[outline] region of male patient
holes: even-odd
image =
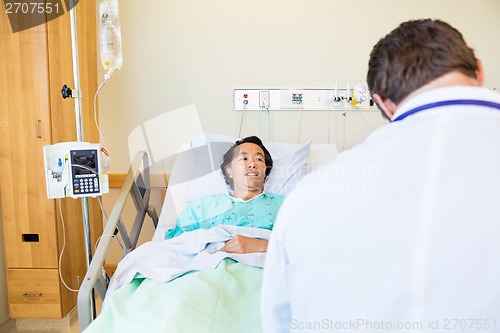
[[[424,19],[403,23],[375,45],[370,56],[367,81],[374,101],[391,122],[375,131],[361,144],[339,155],[335,161],[307,177],[285,201],[278,216],[268,249],[262,297],[262,316],[264,333],[329,331],[480,332],[500,331],[500,95],[482,86],[484,78],[483,67],[458,31],[447,23],[437,20]]]

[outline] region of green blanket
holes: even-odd
[[[177,333],[234,333],[243,332],[248,333],[261,332],[260,315],[260,294],[262,278],[262,269],[242,264],[226,258],[216,269],[188,273],[168,283],[160,283],[146,278],[136,277],[133,282],[117,290],[106,303],[101,313],[85,332],[154,332]]]

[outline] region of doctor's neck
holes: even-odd
[[[396,104],[391,101],[390,99],[382,100],[380,96],[374,96],[374,99],[382,109],[386,116],[390,119],[400,107],[412,98],[425,92],[440,88],[456,86],[482,86],[484,82],[484,73],[478,60],[478,65],[477,77],[475,78],[470,77],[457,71],[450,72],[439,77],[425,85],[414,91],[403,99],[400,103]]]
[[[407,100],[415,96],[431,90],[447,87],[456,86],[482,86],[483,82],[482,77],[477,78],[473,78],[465,75],[459,72],[454,71],[446,74],[436,79],[416,90],[405,98],[399,105],[402,105]]]

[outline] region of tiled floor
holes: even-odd
[[[62,319],[31,319],[11,320],[2,326],[0,328],[0,333],[9,333],[13,332],[34,333],[75,333],[79,332],[77,310],[75,309],[66,317]]]

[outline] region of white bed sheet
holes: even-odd
[[[236,235],[241,235],[254,238],[269,240],[271,231],[266,229],[224,225],[220,225],[209,229],[201,229],[186,233],[174,238],[156,242],[151,241],[143,244],[126,256],[119,264],[108,287],[106,298],[123,285],[131,282],[137,273],[159,282],[165,282],[170,281],[188,272],[195,270],[214,269],[224,258],[230,258],[245,264],[258,267],[263,267],[265,259],[265,253],[256,253],[238,254],[219,251],[229,239]]]

